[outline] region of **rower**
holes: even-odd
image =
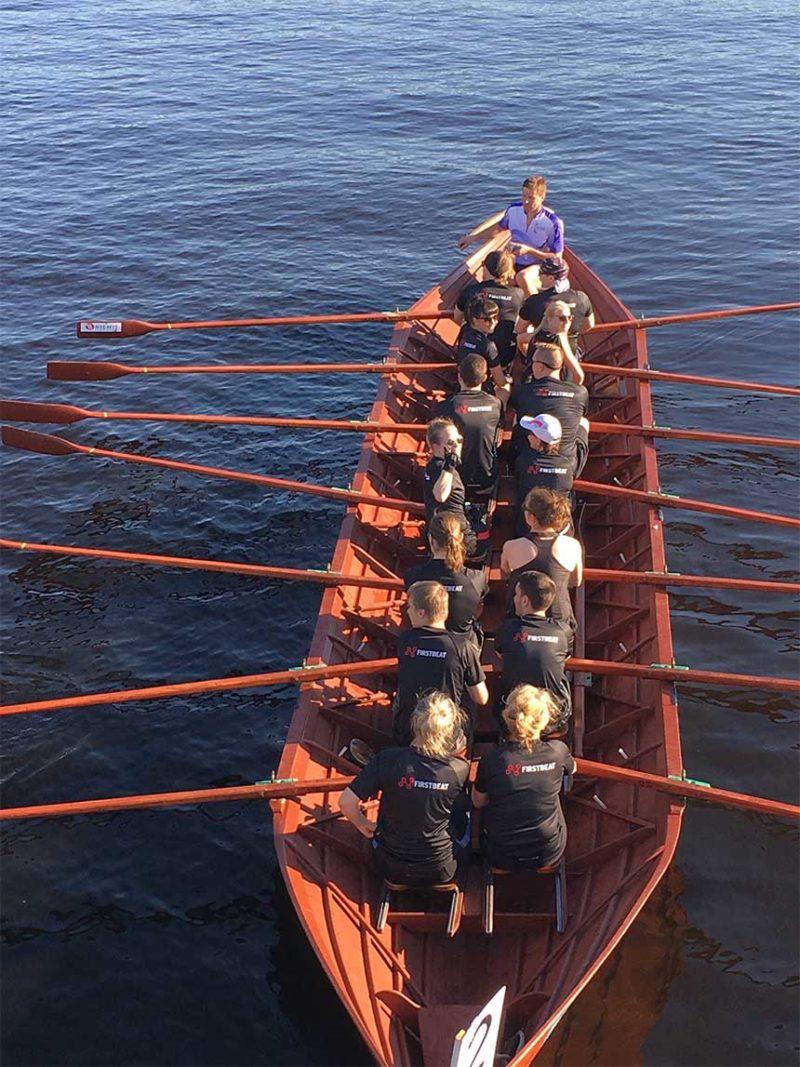
[[[497,346],[502,367],[507,370],[515,357],[515,338],[514,329],[520,309],[525,299],[524,291],[513,283],[516,273],[514,255],[507,250],[489,252],[484,261],[484,266],[490,277],[483,281],[467,286],[459,296],[454,311],[454,320],[458,323],[463,323],[467,306],[474,297],[483,294],[496,303],[499,310],[499,320],[491,337]]]
[[[565,494],[571,493],[573,482],[573,460],[561,450],[562,428],[558,419],[553,415],[542,414],[535,416],[523,416],[519,423],[520,428],[526,432],[526,439],[517,449],[515,461],[515,473],[517,485],[517,499],[520,505],[530,490],[541,486]],[[527,527],[522,517],[521,505],[518,510],[517,532],[523,535]]]
[[[535,488],[528,493],[523,504],[523,513],[528,530],[524,536],[506,542],[502,551],[500,568],[513,590],[517,578],[526,571],[538,571],[548,575],[555,583],[556,593],[549,614],[551,618],[567,623],[573,635],[576,627],[569,591],[569,585],[579,586],[583,580],[583,549],[577,539],[563,532],[571,523],[570,501],[562,494],[546,488]]]
[[[501,216],[493,216],[459,239],[458,246],[463,249],[479,241],[484,242],[502,231],[510,231],[509,250],[515,254],[515,265],[517,272],[515,283],[523,289],[527,295],[531,295],[539,289],[538,266],[543,259],[561,258],[564,248],[564,228],[562,220],[550,208],[543,206],[548,187],[544,177],[538,175],[524,179],[521,200],[510,205]]]
[[[463,439],[452,418],[436,417],[427,424],[426,437],[430,455],[424,474],[424,501],[428,526],[436,512],[451,512],[466,519],[464,511],[465,489],[461,474],[461,463]]]
[[[564,777],[574,774],[576,763],[564,742],[543,738],[558,710],[556,700],[546,690],[529,685],[518,685],[509,695],[502,713],[509,740],[481,758],[472,795],[473,806],[477,809],[484,808],[482,843],[488,865],[505,870],[536,870],[553,867],[560,860],[566,847],[567,831],[559,796]]]
[[[525,324],[519,319],[517,327],[517,341],[523,356],[523,380],[527,380],[532,374],[531,364],[525,354],[539,345],[553,345],[561,351],[563,359],[561,376],[582,385],[586,376],[573,348],[569,333],[572,317],[569,306],[558,298],[546,304],[540,326],[532,335],[525,332]]]
[[[486,705],[489,695],[476,644],[468,634],[450,632],[445,628],[450,609],[448,593],[438,581],[417,581],[408,590],[407,614],[412,627],[398,636],[398,671],[392,735],[395,744],[408,744],[411,736],[410,722],[412,713],[420,696],[433,689],[446,693],[459,707],[463,706],[465,693],[474,704]]]
[[[525,352],[531,337],[539,331],[548,305],[555,301],[564,304],[570,316],[567,329],[571,350],[579,357],[579,339],[582,332],[595,324],[594,312],[590,300],[584,292],[570,288],[568,279],[569,267],[565,260],[552,258],[542,261],[539,271],[542,290],[526,299],[520,310],[517,334],[519,351]],[[552,337],[552,327],[560,323],[549,321],[549,327],[538,334],[539,339],[556,341],[558,332]]]
[[[497,440],[504,407],[500,398],[487,394],[482,387],[487,378],[488,366],[484,356],[473,354],[466,357],[459,366],[458,373],[459,390],[436,407],[436,415],[450,419],[457,427],[463,438],[461,460],[461,475],[465,483],[467,500],[482,499],[493,494],[497,482],[498,472]]]
[[[562,454],[570,457],[574,464],[574,476],[579,477],[588,456],[588,444],[589,424],[586,417],[589,401],[588,389],[576,382],[562,381],[560,377],[565,355],[561,349],[552,345],[538,344],[533,351],[531,363],[532,379],[521,383],[512,390],[509,402],[516,412],[518,420],[525,416],[552,415],[558,419],[562,428]],[[514,430],[513,440],[518,445],[523,438],[523,431],[517,426]]]
[[[406,590],[418,581],[436,581],[447,591],[449,609],[445,624],[447,631],[472,637],[479,649],[482,645],[482,635],[477,618],[487,591],[487,582],[484,571],[466,568],[466,546],[464,529],[457,516],[445,513],[434,515],[429,528],[428,535],[432,558],[406,571],[404,578]]]
[[[466,321],[461,330],[456,341],[455,358],[459,365],[469,355],[475,354],[483,356],[487,363],[494,385],[500,389],[506,387],[506,377],[501,365],[499,351],[493,335],[499,321],[499,309],[497,304],[487,296],[480,294],[472,299],[466,306]]]
[[[341,813],[372,843],[372,854],[379,872],[388,880],[406,885],[433,885],[447,883],[454,878],[463,848],[456,840],[457,835],[463,840],[468,826],[463,799],[470,764],[458,753],[464,749],[464,717],[458,706],[445,693],[433,692],[420,699],[411,718],[410,746],[385,748],[379,751],[340,796]],[[361,809],[362,802],[380,794],[380,803],[376,822],[365,816]],[[460,827],[452,817],[460,810]]]
[[[514,615],[503,619],[495,639],[495,649],[502,661],[500,698],[504,703],[509,693],[519,685],[526,684],[546,690],[554,696],[559,706],[559,712],[547,728],[547,732],[559,732],[564,729],[571,714],[571,689],[564,670],[571,640],[571,633],[566,623],[546,618],[556,594],[555,584],[547,574],[534,571],[525,571],[517,577],[514,587]]]

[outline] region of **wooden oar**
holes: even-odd
[[[218,425],[249,425],[282,428],[308,429],[388,434],[399,432],[421,434],[426,430],[426,423],[379,423],[370,421],[261,416],[91,410],[71,405],[4,400],[0,400],[0,419],[15,422],[25,422],[67,425],[88,419],[168,422]],[[800,449],[800,440],[667,427],[637,426],[615,423],[590,423],[590,434],[706,441],[726,445],[744,445],[768,448]]]
[[[100,813],[124,810],[159,808],[257,799],[266,801],[343,791],[353,780],[352,776],[336,776],[328,778],[299,781],[278,781],[231,787],[111,797],[98,799],[0,809],[0,821]],[[722,806],[795,820],[800,819],[800,807],[769,799],[729,791],[683,779],[674,779],[578,758],[576,762],[576,774],[581,777],[621,782],[632,786],[653,789],[678,797],[696,799]]]
[[[41,454],[60,456],[75,454],[121,460],[125,462],[157,467],[237,481],[290,492],[313,495],[350,504],[364,503],[412,514],[424,514],[424,505],[420,503],[310,483],[298,482],[275,477],[156,458],[80,445],[55,436],[31,432],[7,426],[2,426],[2,441],[6,446]]]
[[[208,374],[294,374],[301,373],[324,374],[337,373],[414,374],[433,371],[456,371],[456,362],[434,363],[400,362],[333,364],[189,364],[154,366],[139,366],[99,361],[50,361],[47,365],[47,377],[51,380],[69,381],[112,380],[129,374],[141,374],[156,375],[193,373]]]
[[[0,419],[16,422],[34,422],[65,425],[72,424],[86,419],[169,422],[197,424],[262,426],[266,427],[385,433],[401,432],[423,434],[426,429],[426,423],[382,423],[354,420],[329,420],[308,418],[234,415],[194,414],[155,412],[95,411],[69,405],[0,400]]]
[[[336,572],[310,569],[305,570],[266,565],[249,564],[207,559],[48,544],[0,538],[0,549],[23,551],[70,557],[105,559],[149,565],[237,574],[248,576],[294,581],[304,581],[326,585],[338,585],[400,590],[404,589],[404,581],[399,578],[347,575]],[[788,595],[800,593],[800,583],[654,572],[646,572],[593,568],[589,567],[584,570],[585,582],[638,584],[666,587],[712,588],[777,593]]]
[[[800,302],[785,303],[759,306],[750,306],[731,309],[720,309],[701,312],[677,314],[604,323],[599,323],[583,332],[589,334],[620,329],[644,329],[673,324],[716,320],[763,313],[788,311],[800,309]]]
[[[77,337],[84,339],[115,340],[142,335],[157,331],[194,330],[321,324],[383,322],[392,323],[452,319],[453,311],[449,310],[427,313],[398,310],[360,313],[336,313],[316,315],[181,321],[155,323],[137,319],[121,320],[103,320],[81,319],[76,325]],[[678,323],[703,321],[770,312],[788,311],[800,308],[800,303],[789,303],[715,310],[596,324],[585,333],[593,333],[626,328],[641,329]]]
[[[738,380],[720,379],[682,373],[664,372],[628,367],[623,367],[587,362],[580,364],[586,373],[600,375],[604,377],[627,378],[649,381],[657,381],[706,387],[710,387],[759,393],[794,396],[800,396],[800,388],[795,387],[760,383]]]
[[[694,511],[791,528],[800,528],[800,519],[688,498],[683,498],[662,493],[631,489],[626,487],[589,482],[580,479],[574,481],[573,486],[576,491],[591,496],[614,497],[642,502],[654,506]]]
[[[331,678],[365,674],[387,674],[397,670],[397,657],[344,664],[303,667],[261,674],[238,676],[133,689],[74,695],[45,700],[0,706],[0,716],[13,715],[143,700],[147,700],[251,688],[263,688],[281,684],[299,684]],[[749,688],[785,692],[800,692],[800,680],[692,669],[668,664],[634,664],[592,659],[572,658],[566,662],[567,669],[601,675],[617,675],[669,682]]]
[[[435,363],[351,363],[317,364],[213,364],[133,365],[99,361],[50,361],[47,365],[47,376],[49,380],[70,381],[88,381],[111,380],[131,374],[161,375],[166,374],[310,374],[361,373],[390,374],[403,373],[413,375],[420,373],[455,371],[455,362]],[[582,368],[590,373],[597,373],[607,377],[626,377],[769,394],[800,396],[800,388],[754,382],[713,378],[591,363],[584,363]]]
[[[728,807],[796,820],[800,818],[800,807],[791,804],[720,789],[707,784],[681,779],[673,779],[649,773],[578,758],[576,762],[578,776],[609,780],[652,789],[679,797],[697,799]]]
[[[156,331],[205,330],[210,329],[305,325],[322,324],[395,323],[452,319],[454,311],[448,310],[424,313],[398,310],[360,313],[336,313],[301,316],[287,316],[184,321],[155,323],[136,319],[110,321],[85,319],[79,320],[76,325],[77,336],[82,339],[92,339],[115,340],[143,335]]]

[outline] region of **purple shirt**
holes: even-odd
[[[513,204],[508,207],[499,223],[500,227],[510,230],[512,242],[523,243],[539,250],[561,254],[564,248],[563,227],[561,219],[550,209],[543,206],[529,224],[521,201]],[[517,269],[540,262],[536,257],[522,252],[516,259]]]

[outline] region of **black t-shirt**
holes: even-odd
[[[433,488],[441,475],[445,462],[444,457],[432,456],[428,462],[424,472],[423,485],[424,501],[426,513],[426,520],[429,524],[435,512],[451,512],[464,517],[465,489],[463,479],[458,468],[452,471],[453,480],[450,494],[445,502],[438,502],[433,495]]]
[[[491,335],[484,334],[465,323],[462,327],[456,342],[455,359],[458,364],[469,355],[478,354],[485,358],[490,369],[501,364],[497,345]]]
[[[450,570],[442,560],[432,558],[407,570],[404,576],[405,589],[418,581],[437,581],[447,590],[449,599],[449,613],[445,624],[448,630],[456,633],[467,634],[472,632],[472,625],[479,606],[486,591],[486,579],[482,571],[463,569],[457,572]]]
[[[403,631],[398,638],[398,670],[397,713],[405,718],[410,716],[420,696],[432,690],[437,690],[449,695],[460,708],[465,688],[477,685],[486,679],[475,644],[467,635],[425,626]]]
[[[515,348],[514,327],[525,298],[523,290],[515,286],[504,286],[494,279],[488,280],[468,286],[459,297],[456,306],[465,313],[470,300],[481,293],[496,302],[499,309],[499,322],[492,335],[499,350],[502,362],[507,363]]]
[[[565,664],[569,651],[571,631],[565,623],[540,616],[507,617],[503,620],[496,635],[495,650],[503,656],[502,677],[502,696],[507,696],[517,685],[528,684],[548,690],[560,701],[562,712],[559,721],[550,727],[560,727],[571,712],[571,691],[565,672]]]
[[[559,419],[562,427],[561,453],[575,462],[575,439],[581,417],[585,417],[588,410],[589,394],[585,386],[576,383],[550,378],[541,378],[522,383],[513,389],[509,401],[516,411],[518,420],[524,416],[534,416],[547,413]],[[513,433],[518,443],[525,434],[517,425]]]
[[[564,493],[571,492],[573,481],[574,457],[562,451],[556,454],[548,455],[532,447],[528,441],[527,438],[519,444],[515,462],[515,474],[517,483],[518,501],[520,505],[528,492],[534,488],[545,488]]]
[[[497,435],[503,412],[502,403],[496,396],[492,396],[482,390],[462,390],[442,402],[435,410],[435,415],[452,418],[464,438],[462,450],[461,471],[464,482],[468,485],[483,489],[491,487],[497,479]]]
[[[559,293],[553,289],[549,289],[526,298],[519,311],[519,317],[524,320],[533,324],[538,329],[541,323],[547,304],[555,300],[562,301],[569,306],[573,317],[569,332],[569,336],[574,349],[575,343],[583,329],[586,320],[593,310],[591,303],[587,295],[581,291],[569,289]]]
[[[349,788],[362,801],[382,793],[375,838],[387,856],[404,863],[435,867],[453,856],[453,847],[449,829],[450,816],[454,805],[462,793],[469,774],[469,764],[459,757],[443,760],[426,756],[412,747],[396,748],[382,749],[357,776]]]
[[[483,811],[483,824],[487,839],[489,863],[500,867],[517,865],[535,867],[545,866],[557,861],[566,843],[566,826],[559,798],[563,774],[573,772],[574,761],[566,745],[556,740],[540,742],[530,751],[512,743],[502,745],[482,758],[477,771],[476,790],[489,796],[489,804]]]

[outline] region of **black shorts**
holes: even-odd
[[[380,876],[390,881],[405,885],[423,887],[453,881],[468,857],[468,851],[453,840],[453,855],[433,865],[404,862],[386,854],[378,842],[373,837],[371,852],[374,866]]]

